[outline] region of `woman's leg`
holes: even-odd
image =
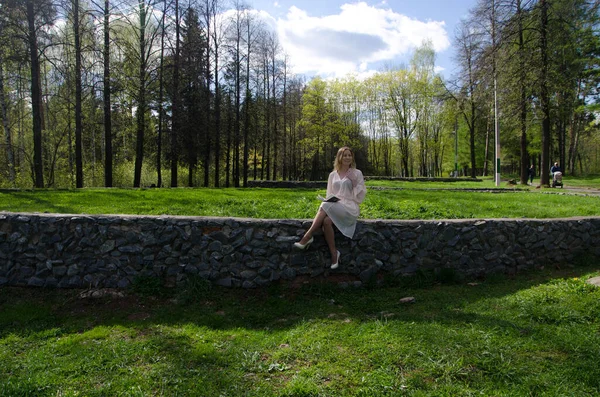
[[[320,207],[315,217],[311,226],[307,232],[306,232],[302,238],[299,243],[303,245],[307,243],[314,233],[316,231],[320,229],[323,223],[323,221],[326,217],[327,215],[325,211],[321,208]]]
[[[326,242],[327,242],[330,252],[332,258],[331,263],[333,264],[338,262],[336,246],[335,245],[335,237],[332,220],[327,215],[322,222],[323,226],[322,228]]]

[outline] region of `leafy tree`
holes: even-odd
[[[33,125],[33,151],[32,174],[34,186],[40,188],[44,187],[43,146],[43,130],[45,129],[43,113],[41,69],[40,63],[43,51],[40,51],[39,39],[48,40],[43,28],[53,24],[56,13],[55,5],[49,0],[40,0],[36,1],[30,0],[23,1],[15,0],[8,0],[3,2],[2,8],[3,20],[3,29],[6,29],[9,24],[15,38],[17,38],[27,44],[30,70],[30,83],[31,109]]]
[[[144,142],[147,129],[147,120],[149,108],[149,99],[147,95],[149,91],[149,86],[153,81],[153,75],[155,71],[157,58],[154,44],[159,32],[159,24],[155,19],[153,11],[154,1],[150,0],[138,0],[133,9],[133,15],[123,15],[127,21],[133,40],[124,40],[126,54],[130,62],[137,69],[135,76],[131,76],[132,95],[136,102],[136,133],[134,177],[133,186],[140,187],[144,154]]]
[[[206,91],[205,70],[208,66],[204,63],[206,50],[206,38],[200,24],[198,14],[193,8],[189,8],[186,13],[181,53],[181,80],[182,98],[180,118],[182,150],[186,153],[185,161],[188,165],[188,186],[194,186],[194,171],[197,165],[200,148],[201,131],[199,127],[199,121],[205,118],[205,108],[204,104]]]

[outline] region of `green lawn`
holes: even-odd
[[[344,289],[324,284],[274,285],[266,289],[247,291],[216,288],[196,279],[179,290],[165,290],[149,280],[138,280],[125,297],[81,298],[76,290],[0,288],[0,396],[477,396],[600,396],[600,290],[583,282],[588,278],[600,275],[597,265],[583,260],[559,270],[552,266],[511,279],[499,277],[468,284],[448,284],[424,274],[401,280],[386,280],[378,288]],[[22,212],[161,214],[254,217],[261,218],[311,218],[318,205],[315,189],[83,189],[79,190],[0,191],[0,210]],[[446,189],[430,185],[419,186],[410,188],[397,184],[378,191],[373,184],[362,207],[362,218],[432,219],[437,218],[537,217],[542,218],[600,214],[600,197],[571,195],[555,189],[507,190],[493,193]],[[402,304],[400,298],[414,296],[416,303]]]
[[[391,180],[383,180],[371,179],[366,181],[366,186],[375,186],[396,188],[419,189],[454,189],[458,188],[469,189],[503,189],[534,190],[539,184],[540,180],[537,176],[533,182],[533,186],[517,184],[518,185],[509,185],[506,181],[511,180],[519,181],[520,177],[516,175],[503,175],[500,185],[496,187],[494,177],[476,177],[481,181],[477,182],[466,181],[462,178],[456,182],[434,182],[418,180],[411,181]],[[589,175],[591,176],[577,177],[565,176],[563,180],[565,186],[574,187],[584,187],[600,189],[600,176],[596,175]]]
[[[306,189],[241,189],[185,188],[167,189],[91,189],[69,190],[0,190],[0,211],[81,214],[122,214],[239,217],[281,219],[311,219],[318,207],[317,194],[325,194],[324,190]],[[445,184],[443,189],[423,182],[384,183],[384,189],[371,181],[366,199],[361,206],[362,219],[448,219],[471,218],[547,218],[600,215],[600,196],[566,194],[566,189],[516,189],[508,188],[484,191],[472,191],[468,189],[482,187],[481,183],[474,183],[460,189],[452,183]]]
[[[0,396],[472,396],[587,396],[600,395],[600,289],[584,283],[584,279],[600,274],[595,267],[576,267],[564,270],[549,269],[509,279],[486,280],[477,284],[445,285],[421,278],[372,289],[347,289],[313,284],[298,288],[279,286],[255,291],[194,289],[192,294],[169,292],[153,297],[133,293],[125,298],[80,299],[76,290],[0,288]],[[413,295],[417,302],[402,305],[400,298]]]

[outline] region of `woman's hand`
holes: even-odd
[[[357,174],[352,168],[348,174],[347,173],[347,178],[352,182],[353,188],[356,186],[357,182]]]

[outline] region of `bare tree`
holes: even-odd
[[[240,186],[240,165],[239,158],[241,134],[240,135],[241,123],[240,125],[241,111],[240,107],[241,101],[241,71],[243,54],[242,53],[242,42],[244,30],[244,20],[247,7],[241,0],[234,0],[234,13],[227,30],[228,32],[230,60],[230,72],[234,82],[233,87],[235,104],[234,105],[235,118],[233,138],[234,138],[233,149],[233,180],[235,188]]]
[[[111,100],[111,82],[110,59],[110,19],[111,9],[109,0],[105,0],[103,11],[103,35],[104,39],[103,50],[103,105],[105,144],[105,162],[104,167],[105,183],[105,187],[113,187],[113,160],[112,137],[112,123]]]
[[[178,139],[177,139],[181,129],[180,100],[179,86],[180,60],[180,41],[181,43],[179,0],[175,0],[175,5],[174,9],[175,17],[175,48],[173,56],[173,85],[172,89],[173,93],[172,102],[171,145],[171,187],[178,187]]]
[[[162,16],[160,26],[161,37],[160,52],[159,79],[158,115],[157,144],[156,164],[157,174],[157,187],[162,187],[162,144],[163,130],[165,118],[164,99],[164,79],[165,73],[164,60],[166,28],[165,23],[168,7],[167,6],[167,1],[165,0],[163,4]],[[175,180],[176,178],[176,170],[175,172]],[[173,179],[173,175],[171,175],[171,179]]]
[[[480,82],[476,68],[477,60],[480,55],[481,49],[481,40],[480,33],[472,31],[468,21],[463,20],[457,32],[456,39],[458,46],[458,60],[460,61],[461,71],[459,79],[459,95],[457,99],[460,111],[469,129],[469,140],[471,171],[471,177],[476,178],[476,173],[475,139],[476,133],[476,123],[478,119],[478,102],[476,96],[478,86]]]
[[[243,39],[245,43],[246,50],[245,59],[246,57],[245,95],[244,126],[243,139],[244,143],[243,156],[243,186],[247,187],[249,164],[250,133],[250,115],[252,100],[252,96],[250,88],[250,83],[251,79],[250,74],[250,70],[251,60],[255,50],[255,46],[263,28],[261,23],[253,17],[249,10],[245,10],[244,27],[244,35]]]
[[[81,24],[80,21],[80,4],[79,0],[72,0],[71,4],[72,16],[73,19],[72,24],[74,36],[75,64],[75,140],[76,188],[83,188],[83,171],[82,148],[82,68],[81,61],[82,53],[80,31]]]
[[[42,112],[43,112],[40,70],[40,56],[38,48],[38,43],[37,32],[39,27],[36,24],[36,17],[40,12],[44,13],[44,6],[50,7],[49,3],[42,3],[31,0],[27,0],[26,5],[27,35],[29,46],[31,65],[31,92],[33,123],[33,130],[34,152],[33,161],[35,180],[35,187],[40,188],[44,187],[43,159],[42,148],[42,132],[44,128]],[[43,16],[49,15],[47,13]]]
[[[152,73],[154,69],[155,54],[157,50],[154,45],[159,32],[159,23],[152,20],[156,18],[156,13],[153,12],[156,1],[152,0],[137,0],[137,4],[133,9],[132,15],[124,14],[133,35],[136,43],[126,49],[128,55],[137,66],[137,75],[134,81],[136,105],[136,152],[134,168],[134,187],[140,187],[143,161],[144,157],[144,141],[146,133],[146,118],[149,110],[148,101],[148,91],[149,85],[152,81]]]

